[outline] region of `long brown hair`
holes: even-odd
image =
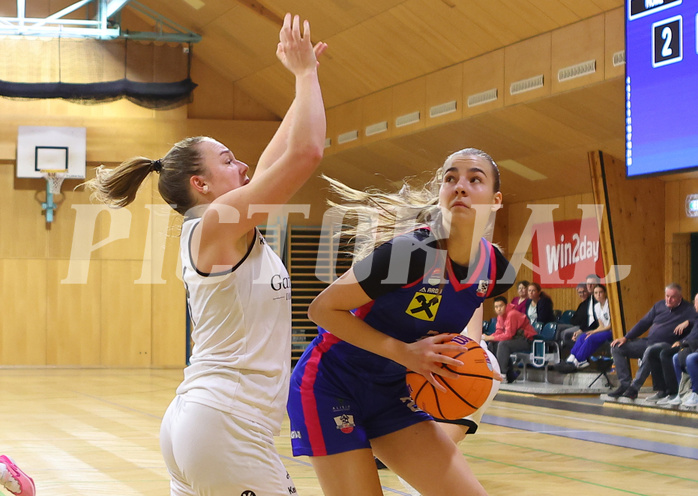
[[[175,210],[183,215],[190,209],[195,206],[195,200],[190,191],[189,180],[193,175],[198,175],[204,172],[201,153],[197,145],[203,141],[212,139],[204,136],[184,138],[174,145],[162,159],[154,160],[140,156],[128,159],[115,168],[110,169],[100,165],[96,170],[96,177],[84,183],[87,188],[92,191],[91,199],[116,207],[123,207],[133,202],[140,186],[150,172],[155,171],[159,173],[158,184],[158,190],[163,199]]]

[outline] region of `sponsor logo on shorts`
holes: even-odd
[[[293,439],[301,439],[302,437],[301,432],[296,430],[292,430],[290,434],[290,438]]]
[[[356,425],[354,421],[354,416],[349,414],[345,414],[338,416],[334,417],[335,422],[337,426],[337,429],[346,434],[350,434],[354,429]]]

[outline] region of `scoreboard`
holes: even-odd
[[[625,36],[626,78],[625,82],[626,100],[626,165],[628,177],[686,171],[698,167],[698,36],[696,28],[698,21],[698,0],[626,0]]]

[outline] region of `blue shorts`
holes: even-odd
[[[415,406],[408,392],[404,376],[380,383],[346,359],[341,359],[332,349],[340,340],[327,332],[318,336],[307,349],[294,368],[291,378],[288,406],[291,428],[291,442],[294,456],[322,456],[370,447],[370,440],[433,418]]]

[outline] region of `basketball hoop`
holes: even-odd
[[[42,209],[46,211],[46,222],[50,224],[53,220],[53,214],[58,205],[54,202],[54,195],[58,195],[61,194],[61,188],[67,172],[66,170],[42,170],[41,173],[42,177],[46,180],[46,201],[42,203]]]
[[[49,192],[53,195],[61,194],[61,187],[66,175],[66,171],[62,170],[42,170],[42,176],[47,182],[47,192]]]

